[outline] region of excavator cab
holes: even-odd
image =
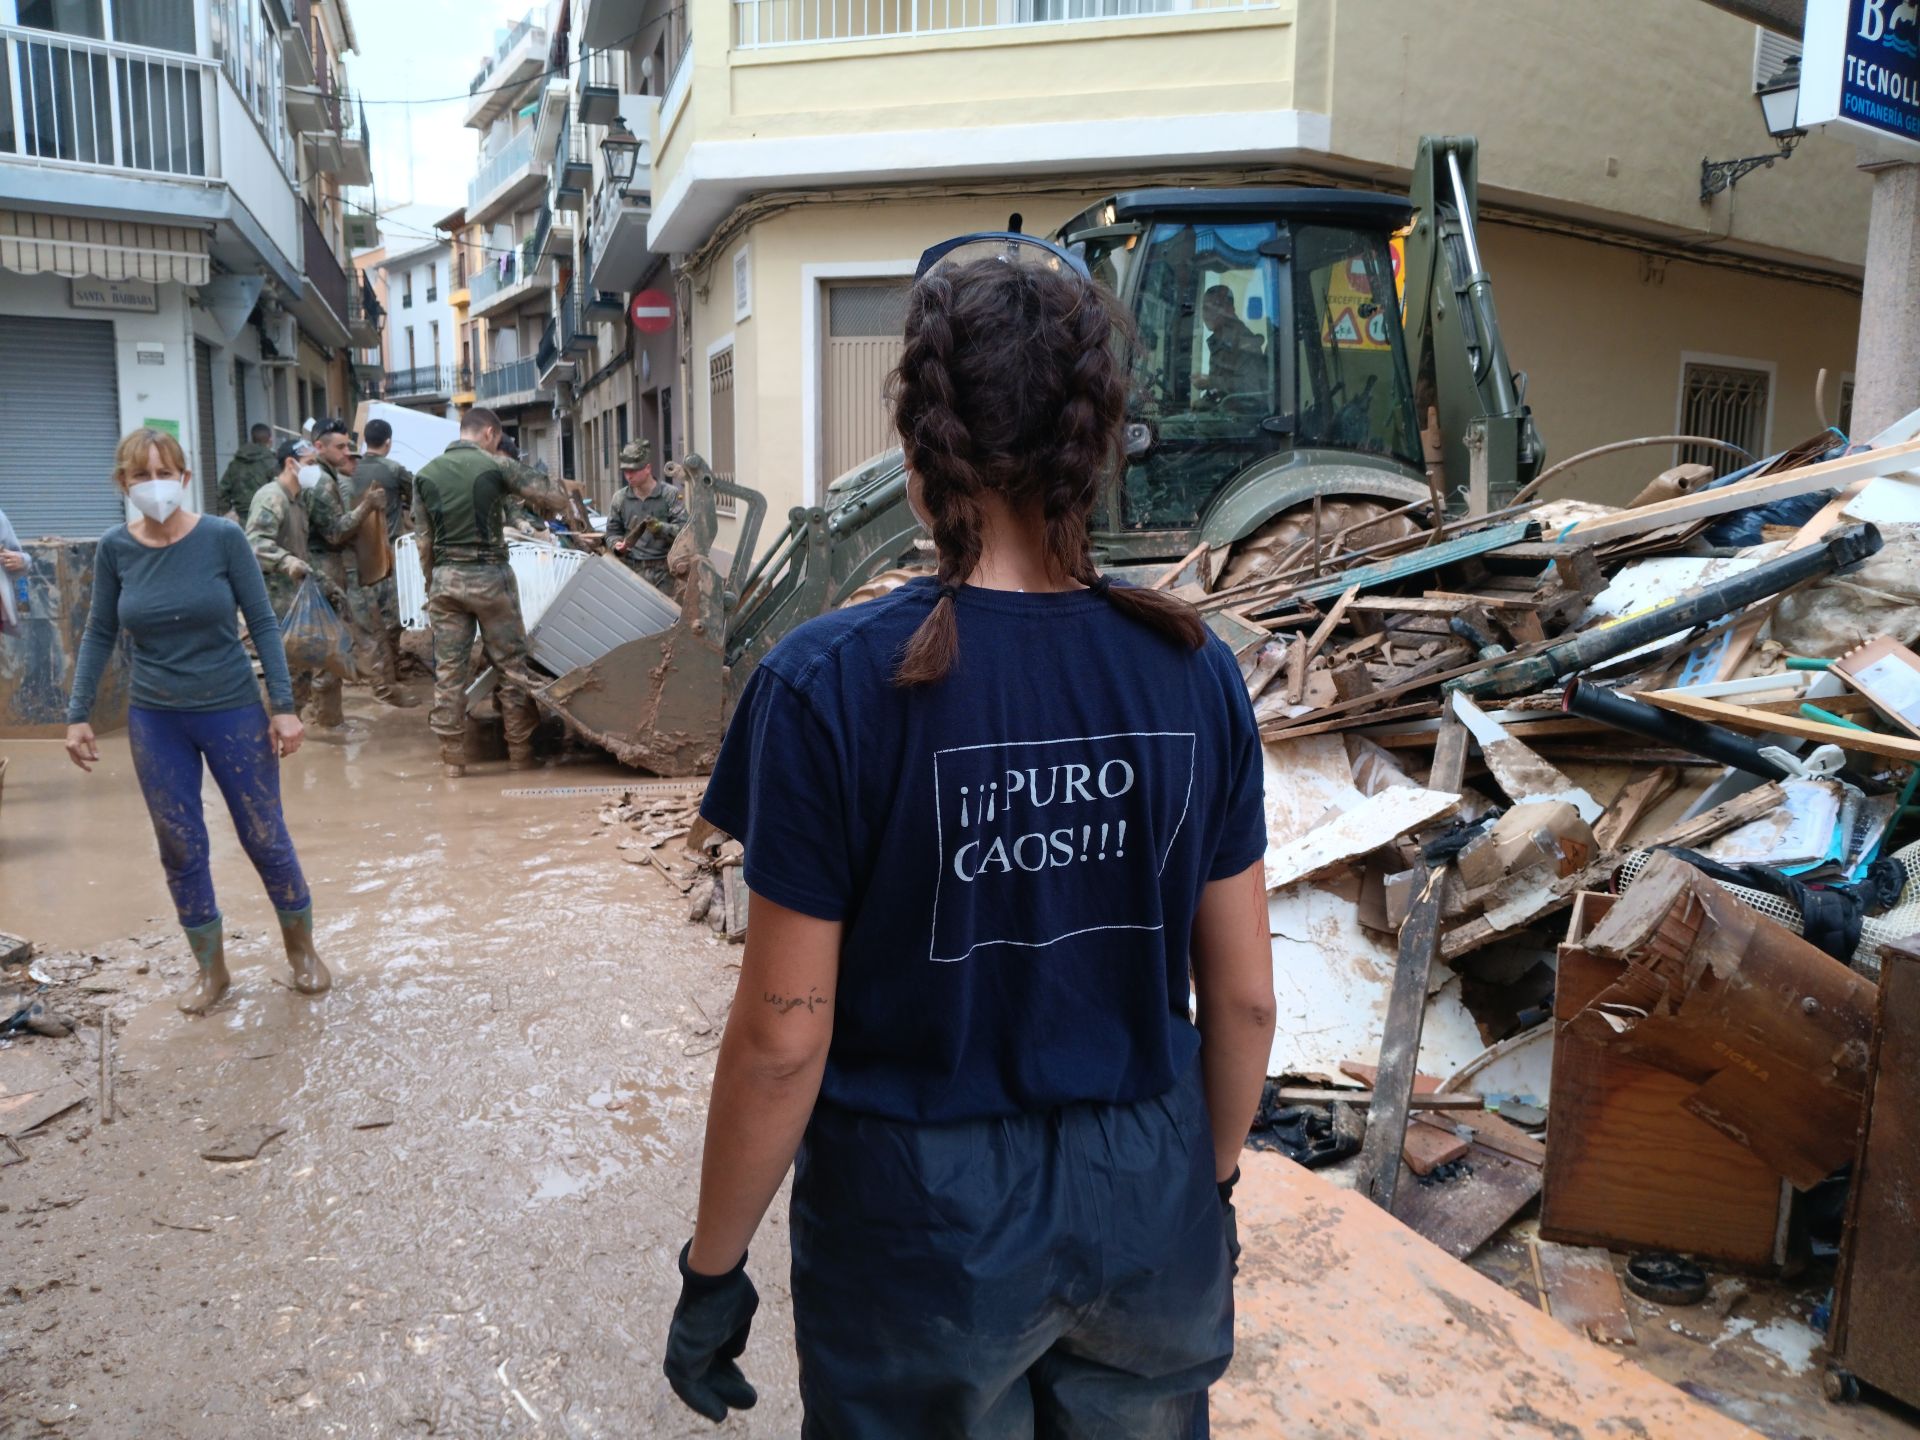
[[[1395,239],[1413,213],[1406,199],[1370,193],[1297,188],[1159,189],[1116,194],[1070,221],[1056,237],[1123,301],[1135,321],[1135,364],[1127,433],[1128,464],[1109,486],[1094,524],[1104,549],[1119,560],[1178,556],[1194,541],[1235,539],[1269,515],[1318,494],[1366,496],[1400,506],[1427,496],[1409,360],[1397,300]],[[1247,514],[1252,491],[1265,514]]]

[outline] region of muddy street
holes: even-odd
[[[492,765],[446,781],[419,712],[376,711],[359,692],[342,739],[313,739],[286,767],[289,819],[315,896],[316,934],[336,987],[317,1002],[291,992],[270,906],[209,786],[209,819],[235,989],[206,1019],[181,1016],[170,1001],[193,971],[171,909],[121,733],[102,738],[103,765],[84,777],[54,741],[11,744],[0,840],[0,926],[35,940],[57,1004],[82,1024],[68,1039],[26,1038],[0,1052],[0,1094],[63,1070],[85,1088],[87,1102],[22,1141],[26,1161],[0,1165],[0,1434],[105,1437],[484,1435],[672,1436],[711,1430],[671,1397],[657,1361],[678,1285],[672,1258],[691,1228],[706,1091],[740,952],[693,925],[657,876],[624,861],[596,817],[607,793],[512,795],[511,790],[618,785],[631,777],[611,766],[571,765],[520,775]],[[780,1203],[753,1252],[763,1302],[747,1364],[763,1399],[730,1433],[788,1437],[798,1430]],[[116,1023],[113,1123],[98,1113],[95,1014],[106,1006]],[[203,1151],[244,1152],[274,1131],[254,1159],[215,1161]]]

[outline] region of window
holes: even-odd
[[[1841,381],[1839,389],[1839,413],[1835,423],[1841,433],[1851,438],[1855,384],[1854,379],[1846,378]]]
[[[315,416],[321,418],[329,418],[327,392],[324,384],[316,383],[312,387],[312,399]]]
[[[611,442],[611,429],[606,422],[606,417],[602,416],[597,423],[601,436],[603,469],[611,473],[613,463],[613,454]]]
[[[432,363],[436,371],[441,367],[441,342],[439,322],[436,320],[429,323],[430,327],[432,354]]]
[[[1763,455],[1767,439],[1771,376],[1768,370],[1724,363],[1688,361],[1683,368],[1680,432],[1735,444],[1757,459]],[[1709,465],[1717,477],[1725,475],[1748,464],[1730,451],[1683,445],[1680,462]]]
[[[407,360],[407,368],[411,370],[417,367],[416,344],[414,327],[408,326],[405,332]]]
[[[438,266],[437,262],[431,262],[426,270],[425,300],[430,303],[437,299],[437,290]]]
[[[615,410],[617,444],[622,448],[629,442],[628,411],[626,404],[620,404]]]
[[[752,306],[751,291],[751,265],[749,248],[745,245],[733,256],[732,267],[734,317],[736,321],[746,319],[751,313]]]
[[[659,459],[662,464],[675,457],[673,425],[672,393],[670,387],[663,387],[659,392],[659,431],[661,438],[661,450]]]
[[[735,413],[734,350],[730,345],[709,358],[709,412],[711,432],[707,459],[716,478],[731,481],[735,478]],[[732,496],[720,495],[716,497],[716,508],[720,514],[731,515],[737,512],[737,502]]]
[[[412,273],[409,271],[402,274],[402,308],[412,308]]]

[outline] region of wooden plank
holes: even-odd
[[[12,1136],[25,1134],[66,1112],[87,1099],[87,1092],[75,1081],[64,1078],[42,1090],[0,1096],[0,1133]]]
[[[1305,880],[1373,852],[1409,833],[1453,813],[1460,801],[1460,793],[1423,790],[1405,786],[1394,786],[1368,798],[1331,821],[1268,853],[1265,870],[1266,887],[1269,891]]]
[[[1271,1093],[1282,1104],[1330,1104],[1336,1101],[1365,1108],[1374,1104],[1375,1092],[1370,1089],[1341,1089],[1334,1087],[1278,1086]],[[1410,1104],[1413,1109],[1453,1112],[1476,1112],[1485,1108],[1482,1095],[1463,1092],[1418,1092],[1411,1097]]]
[[[1538,1267],[1551,1314],[1570,1328],[1596,1342],[1625,1345],[1637,1342],[1609,1251],[1601,1248],[1568,1246],[1549,1241],[1537,1242]]]
[[[1920,460],[1920,439],[1789,470],[1575,524],[1560,537],[1564,543],[1592,544],[1633,536],[1674,524],[1691,523],[1758,505],[1798,497],[1913,468]]]
[[[1341,622],[1358,593],[1357,588],[1350,587],[1341,595],[1303,645],[1302,672],[1330,637],[1335,629]]]
[[[1392,1214],[1403,1162],[1401,1156],[1416,1077],[1418,1054],[1431,970],[1441,939],[1443,884],[1449,865],[1431,867],[1400,931],[1397,961],[1390,985],[1380,1055],[1376,1094],[1361,1155],[1360,1193]],[[1464,779],[1468,747],[1467,729],[1450,710],[1436,746],[1429,783],[1457,795]]]
[[[1750,733],[1785,735],[1839,745],[1842,749],[1910,762],[1920,762],[1920,740],[1833,726],[1794,715],[1784,715],[1768,711],[1758,711],[1673,690],[1644,692],[1639,698],[1667,710]]]
[[[1733,627],[1714,678],[1719,681],[1735,678],[1742,663],[1770,619],[1781,597],[1773,596],[1750,605]],[[1805,523],[1782,551],[1783,556],[1822,542],[1829,531],[1844,521],[1846,506],[1871,483],[1873,476],[1852,483]]]
[[[1402,1158],[1416,1176],[1428,1176],[1440,1167],[1466,1157],[1471,1143],[1450,1129],[1422,1124],[1409,1126],[1403,1142]]]
[[[1321,708],[1311,716],[1301,717],[1300,724],[1323,723],[1338,714],[1345,715],[1360,709],[1372,710],[1381,703],[1411,690],[1441,683],[1490,668],[1496,663],[1503,664],[1528,657],[1548,647],[1544,645],[1518,648],[1496,662],[1489,662],[1476,657],[1468,663],[1383,687],[1368,695]],[[1283,720],[1262,726],[1262,739],[1279,739],[1295,733]],[[1368,714],[1366,723],[1374,723],[1390,717],[1382,714]]]
[[[1637,780],[1627,782],[1594,829],[1595,843],[1602,852],[1617,848],[1643,816],[1678,787],[1678,770],[1670,766],[1662,766]]]
[[[1428,1126],[1443,1125],[1450,1129],[1461,1126],[1472,1128],[1474,1142],[1508,1157],[1541,1167],[1546,1165],[1546,1146],[1494,1112],[1478,1111],[1467,1113],[1446,1112],[1444,1117],[1418,1104],[1423,1097],[1416,1093],[1415,1123]]]

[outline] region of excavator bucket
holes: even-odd
[[[725,580],[711,558],[718,525],[712,475],[697,457],[689,457],[677,474],[690,515],[693,543],[685,575],[678,578],[680,617],[668,630],[619,645],[597,659],[563,675],[534,692],[542,709],[561,718],[571,732],[607,750],[623,763],[668,778],[708,773],[714,763],[733,701],[725,655]]]

